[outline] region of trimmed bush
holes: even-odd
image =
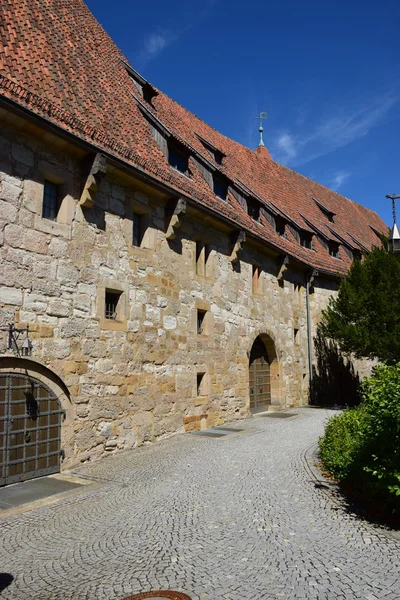
[[[372,376],[363,382],[361,390],[362,401],[359,407],[345,410],[342,414],[335,416],[328,422],[324,434],[319,440],[320,457],[327,471],[341,482],[346,484],[372,502],[382,503],[391,511],[400,511],[400,363],[394,366],[380,365],[375,368]]]

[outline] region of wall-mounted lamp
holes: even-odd
[[[31,356],[32,352],[33,345],[29,337],[29,330],[28,326],[25,328],[16,328],[13,324],[9,324],[9,328],[8,343],[7,347],[20,357],[24,357]],[[22,342],[24,332],[26,335]]]

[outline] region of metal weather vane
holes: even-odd
[[[264,121],[267,117],[267,113],[265,112],[261,112],[259,116],[258,115],[257,120],[258,118],[260,123],[259,128],[260,137],[259,146],[265,146],[263,139],[263,129],[264,131],[263,124],[263,119]]]

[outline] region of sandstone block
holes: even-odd
[[[47,307],[47,300],[45,296],[35,293],[25,293],[24,300],[24,310],[38,312],[45,312]]]
[[[51,298],[47,310],[47,314],[51,316],[60,317],[65,317],[69,316],[70,312],[70,305],[69,301],[59,298]]]
[[[85,320],[77,317],[72,317],[68,318],[60,318],[60,331],[61,337],[67,338],[74,337],[81,337],[85,329]]]
[[[43,191],[43,186],[41,183],[28,179],[24,181],[23,192],[23,199],[22,203],[24,207],[29,211],[38,215],[42,215]]]
[[[49,253],[53,256],[58,258],[62,258],[67,257],[68,243],[67,241],[57,238],[53,238],[50,242],[48,248]]]
[[[0,198],[7,203],[17,208],[19,204],[19,199],[21,192],[21,187],[5,181],[4,180],[1,184]]]
[[[49,219],[43,218],[37,214],[35,218],[34,225],[35,229],[44,233],[50,234],[61,237],[69,239],[71,234],[71,229],[70,225],[62,223],[57,222]]]
[[[97,434],[100,436],[109,437],[112,435],[113,431],[113,427],[112,423],[103,421],[102,421],[98,424],[97,429]]]
[[[22,247],[29,251],[34,252],[41,254],[47,254],[48,250],[48,245],[50,240],[46,234],[33,230],[26,229],[24,232],[23,243]],[[21,247],[20,245],[16,247]]]
[[[50,340],[44,340],[42,344],[42,348],[43,356],[47,358],[56,359],[63,359],[68,357],[70,353],[70,342],[66,340],[56,339],[52,339]]]
[[[167,330],[172,330],[176,329],[177,325],[177,318],[169,315],[165,315],[163,318],[163,327]]]
[[[17,306],[22,306],[22,292],[21,290],[9,287],[0,287],[0,303],[12,305]]]
[[[78,272],[76,268],[69,264],[63,263],[58,266],[58,271],[57,278],[59,282],[63,285],[70,287],[76,287],[78,280]]]
[[[12,204],[4,199],[0,199],[0,219],[1,219],[9,223],[11,223],[15,221],[17,216],[18,210],[17,212],[17,207]]]
[[[79,294],[74,294],[74,308],[84,313],[89,313],[90,311],[91,304],[91,300],[90,296],[86,294],[82,294],[78,293]]]
[[[19,225],[14,224],[10,224],[5,227],[4,232],[4,237],[5,243],[14,248],[22,248],[24,244],[24,236],[25,228]]]

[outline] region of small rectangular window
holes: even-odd
[[[108,319],[117,320],[118,312],[118,306],[122,293],[123,292],[106,289],[105,294],[105,318]]]
[[[206,311],[198,309],[197,312],[197,331],[198,335],[205,334],[205,323]]]
[[[197,396],[200,396],[205,395],[205,374],[204,372],[202,373],[197,373]]]
[[[210,246],[205,244],[201,241],[196,241],[196,273],[197,275],[205,277],[209,275],[208,270],[210,270],[210,265],[209,261],[210,253]]]
[[[186,174],[188,170],[188,157],[182,152],[174,148],[169,148],[168,156],[169,164],[175,169],[182,173]]]
[[[294,341],[295,343],[299,343],[299,330],[298,328],[294,328],[293,333],[294,337]]]
[[[213,186],[214,192],[216,196],[223,200],[227,199],[228,190],[228,186],[226,182],[221,179],[214,177],[213,180]]]
[[[43,202],[42,213],[42,217],[51,220],[56,220],[59,208],[59,186],[45,179],[44,184]]]
[[[277,216],[275,216],[275,229],[278,234],[279,235],[283,236],[285,233],[285,222],[281,217]]]
[[[308,249],[312,249],[312,234],[311,234],[307,232],[300,232],[300,245],[303,247]]]
[[[256,202],[252,200],[249,199],[247,202],[248,206],[248,213],[251,218],[257,222],[259,222],[260,218],[260,205]]]
[[[133,212],[132,240],[132,245],[135,246],[140,247],[142,241],[143,235],[143,216],[139,214]]]
[[[330,241],[328,245],[329,252],[330,256],[335,258],[339,258],[339,244],[335,242],[331,241]]]

